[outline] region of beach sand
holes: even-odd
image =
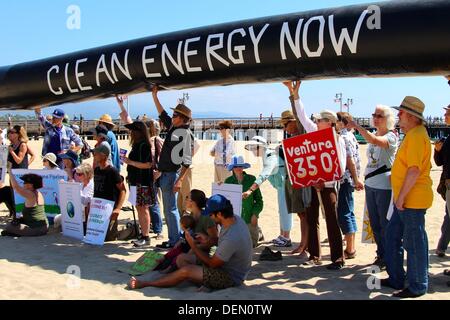
[[[283,299],[390,299],[392,291],[384,288],[369,290],[367,283],[372,283],[368,270],[375,257],[375,244],[361,244],[361,232],[364,201],[364,192],[355,192],[355,210],[358,225],[357,240],[357,255],[355,259],[346,261],[346,267],[339,271],[329,271],[324,267],[329,261],[329,243],[322,243],[324,265],[316,267],[302,266],[300,259],[288,253],[298,244],[300,237],[299,218],[295,216],[291,237],[294,243],[292,248],[283,248],[283,261],[259,261],[259,256],[264,246],[269,244],[262,244],[254,251],[252,269],[244,286],[211,292],[197,292],[197,288],[193,285],[186,283],[174,288],[147,288],[135,291],[125,290],[129,278],[127,274],[116,272],[120,268],[128,267],[146,250],[134,248],[129,242],[119,241],[105,244],[101,247],[92,246],[64,237],[58,232],[53,231],[47,236],[32,238],[18,238],[0,237],[0,299],[124,299],[198,299],[202,300]],[[419,299],[450,299],[450,288],[445,285],[450,278],[443,275],[443,270],[450,267],[450,258],[437,258],[434,253],[440,234],[440,228],[444,215],[444,201],[436,194],[432,207],[426,213],[426,228],[429,240],[430,266],[430,282],[429,293]],[[260,216],[259,222],[267,242],[279,235],[279,223],[276,192],[267,181],[261,188],[264,201],[264,209]],[[201,148],[194,158],[193,179],[193,187],[203,190],[209,197],[213,178],[212,158],[207,154],[214,141],[200,141]],[[238,142],[238,151],[253,165],[247,172],[257,175],[261,168],[261,159],[256,159],[243,149],[244,143]],[[441,172],[441,168],[433,167],[431,174],[435,191]],[[0,208],[0,229],[4,228],[7,215],[9,215],[3,203]],[[42,144],[42,140],[29,142],[36,154],[40,154]],[[327,238],[325,221],[321,218],[321,240]],[[131,212],[121,212],[121,223],[133,218]],[[81,280],[77,282],[69,275],[75,271],[80,271]],[[361,146],[361,152],[364,168],[367,161],[365,154],[366,146]],[[32,164],[31,168],[41,168],[41,162],[39,158]],[[121,147],[130,149],[127,141],[120,141]],[[384,272],[375,276],[384,278],[388,274]],[[153,239],[151,247],[161,242]],[[164,226],[164,234],[167,238],[167,230]],[[155,275],[150,274],[143,277],[148,278]],[[121,174],[127,175],[124,169]]]

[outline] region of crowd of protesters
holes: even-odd
[[[95,146],[82,156],[86,143],[79,135],[79,127],[68,125],[64,110],[57,107],[49,117],[43,115],[40,108],[35,109],[36,115],[45,131],[42,152],[42,168],[50,170],[63,170],[70,181],[82,183],[81,197],[85,233],[91,199],[95,197],[113,201],[114,205],[105,241],[112,241],[118,238],[119,215],[126,200],[126,186],[136,189],[133,204],[137,212],[140,231],[133,245],[137,247],[150,247],[150,232],[155,233],[158,240],[162,240],[163,216],[167,226],[168,239],[155,247],[168,251],[156,268],[166,275],[150,283],[131,278],[129,285],[132,289],[148,286],[167,287],[188,280],[208,289],[219,289],[239,285],[245,280],[250,269],[253,249],[264,239],[258,221],[264,205],[264,196],[259,187],[267,180],[277,192],[280,234],[269,243],[276,247],[292,247],[291,233],[295,213],[300,217],[301,242],[291,253],[304,260],[303,265],[322,265],[319,213],[322,208],[325,220],[332,262],[325,267],[330,270],[341,270],[345,265],[345,261],[357,257],[355,236],[357,229],[354,208],[354,192],[364,192],[367,209],[377,248],[373,264],[386,271],[389,277],[381,280],[381,285],[395,289],[394,296],[402,298],[420,297],[428,290],[428,241],[425,229],[425,213],[434,200],[430,175],[432,150],[424,116],[425,105],[419,98],[408,96],[396,107],[377,105],[372,116],[372,125],[376,130],[372,133],[355,122],[349,113],[325,109],[309,118],[300,96],[300,81],[283,82],[289,91],[290,109],[282,112],[280,121],[286,136],[290,137],[331,128],[335,133],[342,175],[338,181],[318,183],[310,187],[294,188],[288,176],[283,148],[279,145],[273,147],[263,136],[254,136],[244,148],[262,159],[263,169],[256,177],[246,172],[251,165],[237,152],[231,131],[233,123],[227,119],[218,124],[220,137],[209,152],[214,159],[214,183],[242,185],[242,210],[236,216],[231,202],[221,195],[212,195],[208,200],[203,191],[192,189],[192,166],[196,145],[190,126],[192,111],[182,102],[175,106],[171,117],[159,100],[157,86],[152,87],[152,97],[160,120],[145,118],[132,120],[123,106],[123,98],[117,95],[121,119],[129,131],[130,153],[122,155],[114,131],[115,123],[107,113],[100,117],[94,130]],[[10,186],[1,185],[0,199],[9,209],[12,220],[2,232],[2,236],[41,236],[47,233],[50,225],[44,210],[44,199],[39,189],[43,187],[42,177],[36,174],[27,174],[21,177],[22,185],[10,174]],[[449,161],[450,143],[448,137],[435,143],[434,162],[443,169],[438,191],[447,204],[436,254],[444,258],[450,240],[449,196],[450,184]],[[27,132],[20,124],[7,128],[8,152],[8,170],[28,169],[36,156],[28,145]],[[362,169],[360,150],[354,134],[356,129],[368,142],[366,167]],[[24,197],[25,202],[21,218],[15,217],[14,192]],[[393,108],[398,110],[398,125],[405,136],[400,144]],[[277,260],[280,254],[269,250],[264,254],[267,260]],[[450,126],[450,106],[445,108],[445,123]],[[53,220],[55,228],[61,226],[61,215]],[[126,165],[127,177],[120,176],[121,165]],[[404,250],[408,255],[406,272],[404,268]],[[166,132],[165,140],[160,137],[161,126]]]

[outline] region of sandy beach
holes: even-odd
[[[346,261],[346,267],[339,271],[329,271],[323,266],[316,267],[302,266],[300,259],[288,253],[299,243],[300,237],[299,218],[295,217],[291,236],[294,243],[293,248],[282,248],[283,260],[275,262],[259,261],[259,256],[265,244],[260,245],[254,252],[252,269],[244,286],[207,293],[203,292],[198,293],[195,286],[187,283],[174,288],[163,289],[153,288],[131,291],[125,289],[129,276],[116,270],[131,265],[146,249],[136,249],[128,242],[119,241],[108,243],[101,247],[91,246],[63,236],[59,232],[51,231],[49,235],[35,238],[18,238],[0,237],[0,299],[121,299],[198,299],[202,300],[283,299],[391,299],[392,290],[382,289],[369,290],[367,284],[370,275],[366,271],[375,258],[375,245],[361,243],[361,232],[364,202],[364,192],[355,192],[355,211],[358,223],[357,244],[357,255],[355,259]],[[443,275],[443,270],[450,267],[450,258],[437,258],[434,252],[440,233],[440,227],[443,220],[445,203],[436,193],[433,205],[427,212],[426,225],[429,241],[430,265],[430,286],[428,294],[420,298],[437,300],[450,299],[450,288],[445,285],[449,278]],[[194,158],[193,177],[193,187],[203,190],[209,196],[211,192],[211,183],[213,179],[213,160],[208,154],[214,141],[200,141],[201,148]],[[264,209],[260,216],[260,224],[267,242],[279,235],[279,222],[275,189],[267,182],[261,188],[264,201]],[[261,160],[255,158],[245,151],[243,142],[238,142],[238,151],[253,165],[247,172],[257,175],[261,168]],[[435,190],[442,170],[433,164],[431,175],[433,180],[433,190]],[[8,211],[3,203],[0,208],[0,229],[4,229]],[[80,270],[81,279],[79,283],[74,282],[67,272],[75,268]],[[329,250],[328,243],[322,243],[324,266],[329,262]],[[40,154],[42,144],[42,140],[28,143],[36,154]],[[132,218],[131,212],[121,212],[120,219],[122,224]],[[321,218],[321,240],[327,239],[325,221]],[[365,145],[361,145],[362,167],[366,166]],[[41,168],[41,162],[39,158],[32,164],[31,168]],[[129,149],[128,141],[120,141],[120,147]],[[152,239],[151,248],[161,242]],[[164,225],[164,234],[167,239],[167,229]],[[387,277],[384,272],[377,277]],[[127,175],[124,169],[121,174]]]

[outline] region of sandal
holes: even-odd
[[[348,251],[344,250],[344,253],[345,259],[354,259],[356,255],[356,249],[354,252],[350,253]]]

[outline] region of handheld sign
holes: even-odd
[[[75,182],[71,182],[59,181],[59,197],[60,195],[59,203],[62,216],[62,231],[64,236],[71,237],[80,240],[82,240],[84,236],[83,223],[83,218],[84,212],[80,197],[82,186],[80,183]]]
[[[339,160],[339,150],[337,143],[337,138],[334,127],[328,129],[322,130],[285,139],[282,143],[290,179],[292,186],[296,189],[313,185],[321,182],[325,182],[339,180],[343,173]]]
[[[91,202],[88,222],[87,225],[86,236],[84,242],[95,245],[103,245],[106,235],[113,209],[114,205],[113,201],[97,198],[93,198]]]
[[[230,184],[220,184],[212,183],[212,195],[217,194],[221,194],[231,202],[233,209],[234,215],[241,216],[242,204],[242,194],[243,192],[242,185]]]

